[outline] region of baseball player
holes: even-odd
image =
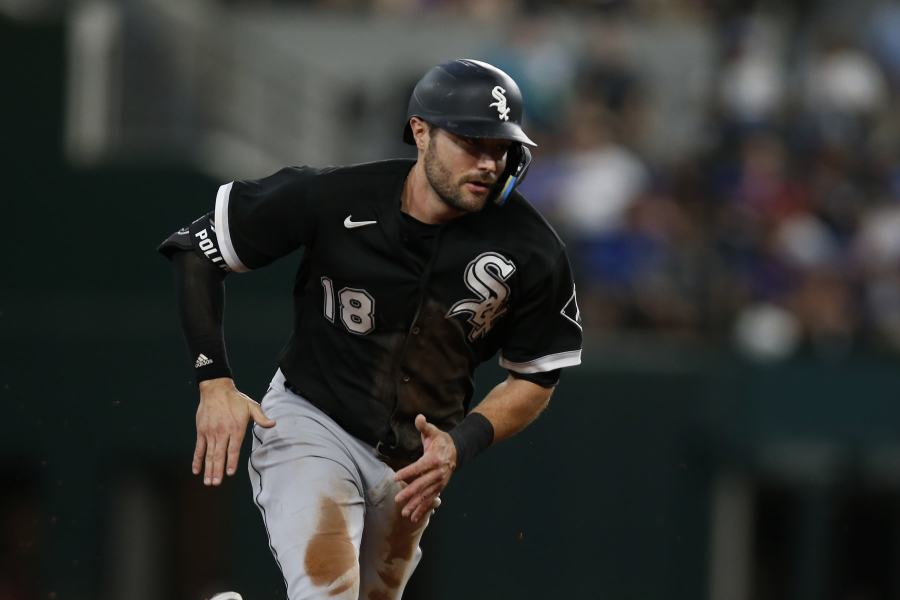
[[[420,558],[419,539],[452,474],[489,446],[525,428],[546,406],[563,368],[581,363],[581,323],[565,247],[550,226],[515,189],[529,166],[532,142],[522,129],[522,98],[516,83],[503,71],[477,60],[456,60],[430,69],[414,88],[402,139],[417,148],[417,160],[390,160],[338,168],[287,168],[260,180],[231,182],[219,188],[214,210],[169,237],[159,248],[174,265],[180,315],[200,391],[193,471],[214,487],[235,472],[247,423],[253,420],[249,466],[253,492],[291,600],[327,598],[379,600],[398,599]],[[232,378],[223,337],[224,276],[261,267],[303,247],[295,282],[293,330],[261,406],[239,391]],[[471,411],[474,368],[497,353],[508,375]]]

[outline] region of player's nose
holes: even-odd
[[[477,158],[476,163],[477,168],[482,172],[486,172],[494,174],[498,172],[500,160],[492,154],[487,152],[481,152]]]

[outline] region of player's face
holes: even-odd
[[[429,183],[441,199],[450,206],[463,212],[476,212],[482,209],[505,166],[507,154],[512,142],[505,140],[470,138],[459,136],[445,130],[432,127],[427,150],[424,156],[424,167]]]

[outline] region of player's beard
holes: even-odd
[[[476,181],[490,185],[490,183],[473,176],[462,177],[455,181],[451,172],[442,161],[437,157],[436,143],[432,138],[424,155],[424,170],[429,183],[442,201],[449,206],[463,212],[476,212],[482,209],[489,194],[481,195],[467,192],[463,185],[468,181]]]

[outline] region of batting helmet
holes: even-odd
[[[409,122],[412,117],[418,117],[435,126],[465,137],[509,140],[514,142],[508,154],[506,168],[499,178],[492,198],[496,204],[503,205],[517,185],[524,179],[532,158],[528,145],[537,146],[525,133],[521,126],[523,111],[521,92],[513,79],[503,71],[485,62],[469,59],[460,59],[431,68],[415,86],[409,102],[403,138],[406,143],[415,144]]]
[[[513,79],[503,71],[485,62],[468,59],[460,59],[436,66],[429,70],[415,86],[409,102],[403,139],[408,144],[414,143],[409,121],[413,116],[418,117],[431,124],[464,137],[509,140],[532,146],[537,146],[521,128],[523,112],[521,92]]]

